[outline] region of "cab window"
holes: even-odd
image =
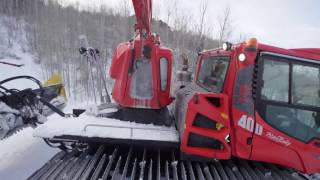
[[[293,104],[297,104],[315,106],[319,107],[320,105],[320,96],[319,92],[320,82],[320,77],[319,79],[320,74],[319,67],[315,67],[304,65],[297,64],[293,64],[292,69],[292,91],[291,89],[292,95],[291,100]]]
[[[143,100],[147,100],[152,98],[153,96],[153,87],[152,76],[153,78],[152,69],[152,64],[151,59],[152,49],[150,46],[146,45],[143,48],[143,55],[141,59],[137,59],[134,63],[133,70],[131,77],[130,96],[133,98]]]
[[[229,61],[229,57],[223,56],[213,56],[202,60],[201,63],[200,69],[197,81],[198,84],[207,90],[213,92],[221,92],[223,89],[223,87],[228,67]]]
[[[264,68],[263,79],[262,98],[268,100],[279,101],[284,102],[288,102],[289,97],[288,93],[289,83],[289,65],[287,62],[283,62],[275,61],[271,59],[267,59],[264,61],[263,68]]]
[[[293,59],[268,55],[264,55],[259,59],[260,83],[260,98],[257,103],[257,108],[259,113],[268,124],[288,135],[304,142],[308,142],[314,138],[320,138],[320,68],[319,64]]]
[[[167,89],[168,73],[168,60],[166,58],[162,57],[161,59],[160,57],[160,82],[161,90],[164,91]]]

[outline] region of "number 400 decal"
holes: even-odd
[[[262,135],[263,131],[263,126],[257,123],[256,124],[256,128],[254,128],[254,123],[255,125],[254,119],[251,117],[246,116],[248,115],[242,115],[238,122],[238,126],[239,126],[251,132],[255,131],[255,134],[260,135]]]

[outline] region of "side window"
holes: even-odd
[[[281,62],[267,59],[264,59],[263,68],[264,68],[263,73],[263,85],[261,94],[261,98],[267,100],[272,100],[277,101],[288,102],[289,76],[289,64],[285,62]]]
[[[162,57],[161,59],[160,57],[160,80],[161,90],[164,91],[167,89],[168,73],[168,60],[166,58]]]
[[[307,142],[315,137],[320,137],[320,116],[319,112],[306,110],[290,107],[286,107],[268,104],[266,107],[266,113],[265,120],[272,126],[288,135],[296,138],[305,142]]]
[[[304,142],[307,142],[314,138],[320,137],[320,93],[319,95],[320,87],[320,68],[315,66],[314,64],[304,63],[289,58],[262,56],[262,74],[260,78],[261,84],[260,98],[257,102],[257,109],[262,118],[270,125],[276,129],[288,135]]]
[[[295,64],[293,65],[292,86],[292,103],[296,104],[300,104],[320,107],[320,99],[319,95],[320,83],[319,74],[320,69],[318,67],[314,67],[302,65]]]

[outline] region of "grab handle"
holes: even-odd
[[[319,148],[320,148],[320,140],[319,139],[315,139],[317,140],[314,140],[313,145]]]

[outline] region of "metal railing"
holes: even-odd
[[[139,127],[125,126],[109,125],[93,124],[86,124],[83,129],[82,131],[86,132],[88,128],[91,127],[100,127],[115,128],[126,129],[130,129],[130,136],[132,139],[133,135],[133,130],[145,130],[160,131],[167,132],[171,133],[172,132],[172,128],[171,130],[169,129],[162,129],[154,127],[155,128],[149,127]]]

